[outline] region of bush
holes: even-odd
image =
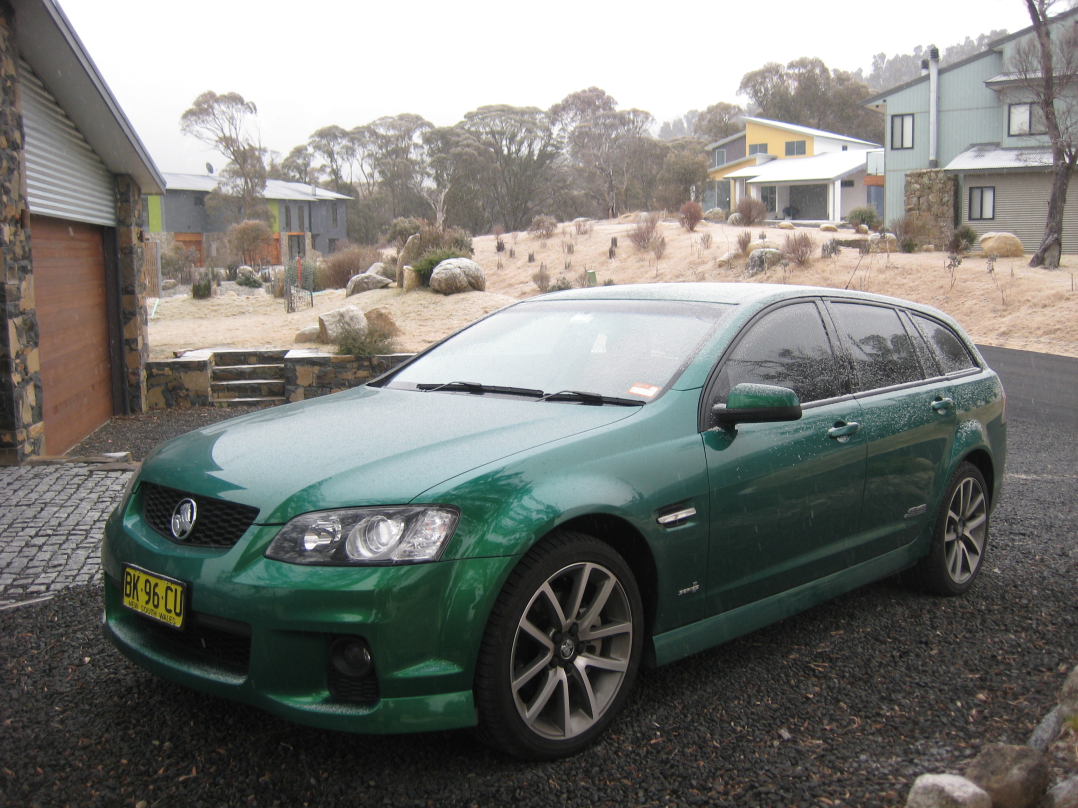
[[[831,239],[823,244],[820,249],[822,259],[823,258],[832,258],[838,256],[841,252],[841,248],[835,239]]]
[[[231,225],[228,229],[226,239],[230,250],[234,257],[239,258],[245,264],[250,266],[258,263],[263,254],[273,242],[272,231],[265,222],[258,220],[248,220]]]
[[[562,274],[559,278],[550,285],[549,290],[552,292],[569,290],[573,288],[573,285],[569,278]]]
[[[537,215],[533,219],[528,229],[529,235],[538,236],[545,239],[551,238],[556,234],[558,225],[557,221],[553,216],[545,215]]]
[[[752,240],[750,232],[745,231],[738,234],[737,239],[738,250],[743,256],[748,254],[750,244]]]
[[[342,329],[338,339],[338,354],[359,357],[365,357],[393,353],[394,349],[394,339],[392,335],[380,327],[369,326],[365,334],[361,334],[359,330],[351,326],[347,326]]]
[[[532,279],[540,293],[546,293],[550,287],[550,277],[545,267],[545,264],[541,264],[539,271],[538,271],[532,275]]]
[[[661,258],[665,252],[666,246],[667,246],[665,236],[659,234],[658,238],[654,239],[651,246],[651,249],[657,260]]]
[[[847,215],[846,220],[855,227],[863,224],[872,229],[878,227],[882,222],[876,210],[873,206],[864,206],[855,208]]]
[[[948,245],[949,252],[954,253],[968,252],[978,240],[978,237],[974,230],[968,225],[962,225],[956,228]]]
[[[782,252],[785,257],[799,266],[805,266],[810,264],[817,245],[814,239],[806,231],[786,235]]]
[[[919,251],[920,247],[916,239],[907,235],[900,242],[900,248],[903,253],[914,253]]]
[[[701,205],[696,202],[688,202],[683,205],[680,210],[680,222],[684,228],[692,233],[703,218],[703,213]]]
[[[212,293],[212,280],[207,273],[192,282],[192,297],[195,299],[208,299]]]
[[[886,230],[894,234],[901,250],[905,252],[917,252],[924,244],[928,243],[929,233],[929,227],[927,221],[921,217],[912,215],[893,220]]]
[[[454,258],[470,258],[470,253],[466,254],[462,251],[451,248],[442,248],[428,251],[422,254],[419,259],[410,265],[420,278],[424,286],[428,286],[433,271],[442,261]]]
[[[160,258],[160,264],[163,277],[175,280],[180,284],[189,285],[192,281],[192,275],[191,271],[194,265],[198,263],[198,251],[192,248],[186,248],[179,241],[173,241],[168,248],[161,251]]]
[[[385,237],[387,242],[396,243],[402,247],[407,241],[409,237],[418,233],[428,224],[425,220],[407,217],[408,218],[398,218],[391,221],[390,225]]]
[[[741,225],[748,227],[762,223],[765,219],[767,214],[767,207],[762,201],[751,197],[745,196],[737,204],[736,211],[741,217]]]
[[[651,246],[656,236],[658,226],[662,218],[662,212],[655,211],[638,215],[637,220],[630,229],[628,234],[631,242],[641,250],[646,250]]]
[[[237,285],[250,288],[262,288],[263,284],[259,277],[251,275],[243,275],[236,278]]]
[[[318,282],[321,289],[344,289],[352,276],[364,273],[373,264],[381,260],[380,252],[376,247],[363,245],[352,245],[324,258],[320,266]]]

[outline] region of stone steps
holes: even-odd
[[[211,405],[218,407],[277,405],[285,402],[285,370],[284,357],[287,352],[282,350],[226,350],[214,352],[210,373],[209,398]]]

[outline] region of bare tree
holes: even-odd
[[[1045,229],[1041,244],[1030,260],[1030,267],[1058,268],[1062,246],[1063,219],[1069,183],[1078,161],[1078,29],[1073,25],[1054,25],[1048,14],[1057,0],[1024,0],[1033,24],[1033,35],[1016,45],[1009,65],[1015,84],[1010,92],[1032,103],[1041,111],[1052,154],[1052,183]]]

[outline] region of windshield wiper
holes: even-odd
[[[432,392],[444,390],[451,392],[463,392],[471,394],[482,395],[487,393],[522,396],[540,399],[545,395],[542,390],[514,387],[487,385],[464,381],[452,381],[445,383],[432,383],[417,384],[416,389],[427,392]]]
[[[605,405],[624,406],[643,406],[645,402],[639,400],[608,396],[600,394],[581,391],[565,390],[540,396],[539,401],[578,401],[586,405],[601,406]]]

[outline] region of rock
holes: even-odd
[[[1042,799],[1037,808],[1078,808],[1078,777],[1073,777],[1054,786]]]
[[[464,258],[453,258],[442,261],[435,267],[430,277],[429,286],[436,291],[449,295],[473,290],[480,291],[485,291],[485,277],[481,269],[474,261]]]
[[[980,237],[980,244],[983,254],[994,254],[1000,257],[1012,257],[1019,258],[1024,257],[1025,253],[1022,243],[1018,237],[1011,233],[1002,232],[985,234]]]
[[[356,330],[361,337],[366,334],[368,328],[367,321],[361,309],[354,306],[349,306],[327,312],[319,316],[320,339],[323,344],[336,344],[342,332],[348,329]]]
[[[368,271],[368,272],[353,276],[348,282],[346,289],[346,297],[375,289],[384,288],[393,284],[391,280],[379,274]]]
[[[795,226],[789,221],[780,221],[777,226],[779,229],[788,230],[796,230]]]
[[[722,222],[726,221],[726,214],[724,210],[720,208],[712,208],[705,212],[704,215],[705,220],[712,222]]]
[[[178,281],[171,279],[164,279],[161,283],[161,290],[164,291],[172,290],[178,286]]]
[[[740,253],[735,250],[727,252],[716,260],[716,266],[725,266],[740,257]]]
[[[750,252],[757,249],[773,250],[777,250],[781,251],[781,246],[777,243],[767,239],[761,239],[750,243],[749,248]]]
[[[1060,713],[1064,720],[1078,718],[1078,667],[1075,667],[1068,676],[1061,690],[1059,704]]]
[[[254,277],[258,274],[251,266],[244,265],[237,268],[237,277],[245,277],[250,278]]]
[[[389,335],[397,335],[401,333],[390,312],[387,307],[376,307],[365,312],[365,317],[369,328],[381,331]]]
[[[824,232],[838,232],[838,226],[828,223],[824,223],[819,226],[819,229]]]
[[[409,266],[404,266],[403,271],[403,288],[405,292],[411,291],[422,286],[422,280],[417,272],[416,272]]]
[[[743,218],[740,213],[734,212],[727,219],[727,223],[734,226],[741,226],[743,223]]]
[[[397,272],[395,264],[389,264],[382,262],[376,262],[366,271],[381,275],[395,281],[397,280]]]
[[[906,804],[906,808],[992,808],[992,799],[985,791],[965,778],[952,775],[938,775],[926,774],[918,777],[911,788]]]
[[[868,226],[862,223],[856,227],[856,232],[859,234],[865,235],[869,233],[869,229]]]
[[[991,796],[993,808],[1032,808],[1045,792],[1050,780],[1049,770],[1043,753],[1028,747],[996,743],[987,745],[971,763],[965,773],[966,778],[975,783]]]
[[[921,249],[922,252],[929,253],[935,252],[935,247],[931,244],[925,244]]]
[[[765,248],[763,249],[754,249],[749,256],[746,268],[749,275],[755,275],[778,264],[782,259],[782,254],[778,249]]]
[[[1026,745],[1038,751],[1045,752],[1062,730],[1063,716],[1060,707],[1056,707],[1050,711],[1035,729]]]
[[[891,233],[884,233],[880,234],[871,234],[868,239],[870,252],[886,252],[891,253],[898,252],[898,246],[897,237]]]
[[[294,343],[308,343],[319,342],[321,338],[321,329],[320,325],[316,324],[304,328],[297,332]]]

